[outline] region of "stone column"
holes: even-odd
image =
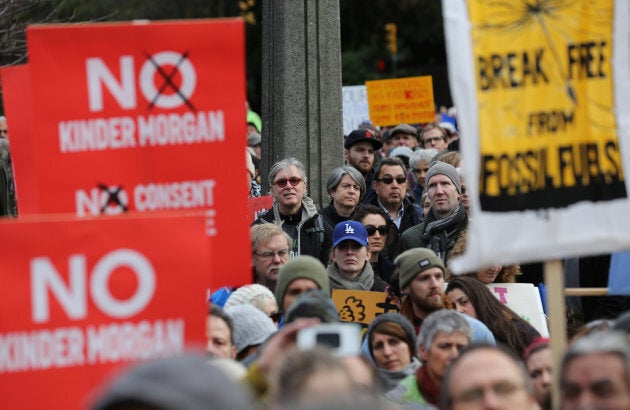
[[[305,164],[308,174],[308,195],[320,206],[328,203],[325,183],[331,168],[342,165],[343,159],[342,97],[339,0],[264,0],[262,22],[263,37],[262,58],[262,117],[263,121],[262,140],[262,171],[264,193],[268,187],[267,179],[269,167],[280,159],[292,156],[297,158]]]

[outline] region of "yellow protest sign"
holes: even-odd
[[[386,293],[382,292],[361,291],[355,290],[336,289],[332,291],[332,299],[339,313],[340,320],[346,322],[352,322],[365,324],[369,324],[377,315],[390,312],[398,312],[398,307],[387,300]]]
[[[435,113],[432,76],[419,76],[403,78],[382,80],[366,81],[368,100],[369,115],[372,122],[379,126],[393,126],[403,123],[426,123],[435,121]]]
[[[613,0],[537,2],[536,7],[526,5],[524,1],[489,2],[484,0],[468,0],[475,71],[479,121],[480,149],[479,187],[481,207],[484,211],[499,212],[528,209],[559,208],[584,200],[595,202],[627,197],[615,118],[612,69],[613,47]]]

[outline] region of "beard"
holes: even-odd
[[[445,307],[443,298],[441,297],[436,300],[431,299],[427,297],[421,297],[411,293],[408,296],[413,304],[418,308],[423,311],[429,313],[442,309]]]

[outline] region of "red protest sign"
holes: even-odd
[[[113,368],[132,361],[180,353],[186,346],[203,344],[205,339],[205,277],[208,273],[209,255],[208,238],[204,231],[204,218],[200,216],[131,217],[35,222],[0,222],[3,234],[10,238],[0,249],[0,258],[3,262],[0,296],[0,394],[4,408],[48,408],[71,409],[83,408],[85,398]]]
[[[32,138],[29,144],[16,139],[12,148],[18,157],[29,156],[29,172],[21,172],[16,162],[17,189],[30,193],[23,198],[18,194],[20,215],[71,212],[78,216],[195,209],[207,210],[209,235],[213,238],[211,245],[215,254],[209,286],[241,285],[249,281],[247,184],[248,176],[244,162],[245,139],[244,28],[240,19],[171,22],[57,25],[31,27],[27,31],[32,112],[38,113],[29,130],[12,130],[17,134],[29,132]]]
[[[249,213],[250,217],[250,221],[253,222],[257,217],[271,208],[273,204],[273,197],[270,195],[266,195],[259,197],[249,198],[248,203]]]
[[[11,155],[14,168],[14,178],[16,187],[18,191],[18,211],[21,203],[36,203],[38,194],[34,184],[22,184],[18,181],[35,181],[35,174],[38,164],[35,160],[31,149],[20,149],[32,146],[32,114],[30,72],[27,64],[0,68],[0,74],[2,81],[2,96],[10,133]],[[15,149],[16,144],[19,149]]]

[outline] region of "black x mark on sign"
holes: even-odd
[[[185,51],[181,56],[180,60],[178,61],[169,73],[165,72],[163,68],[149,54],[145,54],[146,58],[152,63],[164,81],[161,85],[156,95],[150,103],[149,106],[149,110],[154,107],[156,102],[162,94],[167,88],[171,88],[182,100],[187,105],[191,111],[196,111],[195,107],[185,95],[181,91],[177,85],[173,81],[173,77],[178,71],[180,65],[187,59],[189,52]]]
[[[122,201],[119,196],[119,195],[122,190],[122,186],[118,187],[114,187],[114,188],[110,190],[109,187],[101,183],[97,185],[98,188],[107,193],[108,197],[107,200],[102,206],[100,210],[101,214],[105,213],[108,206],[113,205],[118,206],[125,212],[128,210],[126,205],[122,203]]]

